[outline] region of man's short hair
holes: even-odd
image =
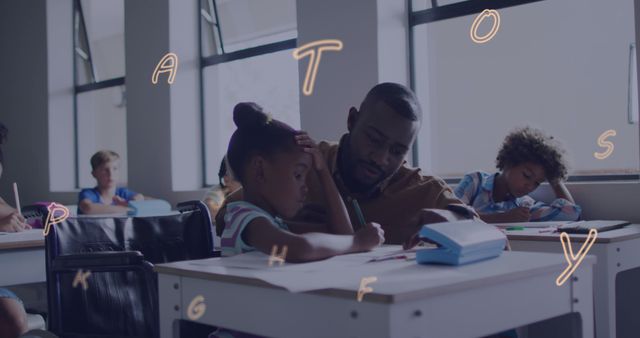
[[[121,157],[115,152],[110,150],[102,150],[97,152],[92,156],[90,160],[92,168],[92,170],[94,170],[105,163],[116,160],[117,160]]]
[[[373,87],[367,94],[360,107],[360,111],[365,111],[379,101],[383,102],[393,109],[398,114],[412,121],[422,121],[422,110],[415,94],[412,90],[400,84],[396,83],[387,82],[385,83],[381,83]]]

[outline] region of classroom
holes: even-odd
[[[640,3],[631,0],[180,0],[0,0],[0,287],[0,338],[179,338],[337,337],[362,338],[640,338],[640,116],[638,68],[640,29]]]

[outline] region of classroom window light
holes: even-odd
[[[637,114],[637,74],[635,46],[634,4],[632,0],[623,0],[609,3],[604,8],[597,0],[569,0],[565,1],[537,1],[498,9],[501,16],[500,31],[485,44],[474,43],[469,37],[469,30],[478,12],[451,18],[412,25],[413,86],[424,109],[424,122],[418,138],[418,165],[436,175],[447,178],[457,178],[472,170],[495,171],[495,159],[502,140],[512,129],[527,125],[538,128],[562,141],[570,163],[572,180],[583,178],[637,180],[640,173],[640,144]],[[616,146],[606,158],[593,156],[607,150],[598,139],[607,130],[616,130],[606,140]],[[414,1],[414,13],[431,9],[432,1]],[[449,2],[438,0],[438,6],[444,6]]]

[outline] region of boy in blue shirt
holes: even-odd
[[[119,155],[112,151],[103,150],[96,153],[91,157],[92,175],[97,180],[97,186],[93,188],[83,189],[79,195],[78,214],[126,214],[128,211],[128,203],[132,200],[144,200],[144,195],[130,190],[125,187],[117,187],[119,171]]]
[[[564,151],[559,143],[552,137],[537,129],[527,127],[513,130],[505,139],[496,159],[496,166],[500,171],[496,173],[477,171],[466,174],[455,190],[455,194],[460,200],[473,207],[486,223],[496,223],[542,221],[572,221],[580,219],[581,207],[575,201],[563,182],[568,172]],[[550,204],[535,200],[527,195],[536,189],[543,181],[548,181],[556,196],[555,200]]]

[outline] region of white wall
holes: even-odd
[[[125,22],[126,80],[128,97],[127,116],[127,141],[129,153],[129,184],[133,189],[154,197],[166,199],[173,203],[190,199],[199,199],[203,196],[200,148],[197,70],[195,60],[197,53],[197,12],[194,4],[174,0],[152,1],[125,2]],[[167,52],[175,52],[179,59],[178,72],[172,85],[166,83],[167,73],[161,75],[157,85],[151,84],[151,76],[156,65]]]
[[[298,46],[320,39],[340,39],[343,43],[343,49],[338,52],[324,52],[318,70],[313,94],[309,96],[300,95],[300,104],[302,128],[308,131],[315,139],[339,140],[340,136],[346,132],[347,118],[350,107],[358,108],[366,93],[376,84],[387,81],[394,81],[408,85],[408,69],[405,1],[363,0],[346,1],[334,0],[323,1],[305,0],[297,0]],[[308,58],[299,61],[299,83],[303,84],[306,73]]]
[[[53,58],[64,53],[65,46],[71,51],[71,43],[67,44],[62,41],[51,52],[47,52],[48,38],[63,35],[71,36],[71,25],[56,26],[55,21],[48,17],[48,13],[67,14],[71,18],[71,1],[47,2],[40,0],[28,1],[4,1],[0,3],[0,39],[4,46],[12,46],[0,54],[0,74],[3,74],[3,80],[0,84],[0,121],[4,122],[10,130],[8,143],[3,148],[5,155],[5,170],[0,182],[0,195],[13,205],[11,182],[18,182],[22,205],[44,200],[53,200],[69,203],[75,199],[75,193],[53,193],[60,187],[73,182],[73,160],[72,143],[68,143],[69,127],[72,123],[72,101],[67,99],[72,88],[66,81],[71,79],[70,58],[55,64]],[[65,166],[70,175],[50,176],[49,166],[57,164]]]

